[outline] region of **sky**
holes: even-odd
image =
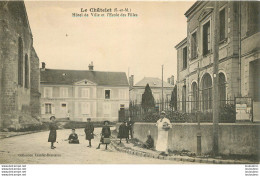
[[[162,77],[162,65],[164,65],[164,81],[173,74],[177,79],[177,54],[175,46],[187,36],[187,20],[184,13],[193,5],[194,1],[171,2],[103,2],[65,1],[61,2],[41,1],[26,1],[25,3],[34,41],[34,46],[40,60],[40,62],[46,62],[46,68],[55,69],[88,70],[88,65],[93,61],[95,71],[117,71],[124,72],[128,75],[134,75],[136,83],[144,77]],[[127,8],[133,13],[137,14],[137,17],[72,17],[72,13],[82,13],[80,8],[87,9],[87,14],[90,15],[90,8],[124,9]]]

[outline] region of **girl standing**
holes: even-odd
[[[56,142],[57,134],[56,129],[57,131],[58,127],[55,122],[55,116],[51,116],[50,118],[51,122],[49,126],[50,131],[49,135],[48,142],[51,142],[51,149],[55,149],[56,147],[54,146],[54,142]]]

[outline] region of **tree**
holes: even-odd
[[[145,111],[146,112],[150,109],[155,107],[155,103],[153,95],[150,87],[148,83],[145,88],[145,90],[143,94],[142,95],[142,101],[141,105],[142,107]]]
[[[173,109],[174,107],[174,110],[177,110],[177,86],[175,85],[172,92],[170,103],[170,107]]]

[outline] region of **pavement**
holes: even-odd
[[[239,160],[229,159],[216,158],[204,157],[203,156],[199,157],[193,156],[195,157],[183,156],[171,154],[169,156],[165,156],[159,155],[161,153],[155,150],[146,149],[138,146],[134,143],[128,142],[130,143],[126,143],[123,139],[121,144],[120,144],[118,139],[116,140],[112,140],[112,141],[111,145],[118,151],[123,153],[127,153],[133,155],[139,156],[141,157],[154,158],[162,160],[181,161],[185,162],[189,162],[189,164],[196,163],[196,164],[200,163],[211,164],[258,164],[258,163],[251,161],[243,159]]]
[[[101,144],[101,149],[97,150],[96,148],[99,144],[101,128],[95,128],[95,138],[92,142],[93,148],[87,148],[88,143],[89,142],[85,140],[84,129],[76,129],[76,133],[79,135],[80,144],[69,144],[66,140],[71,132],[71,130],[57,130],[57,143],[55,143],[56,149],[50,149],[50,143],[47,142],[49,133],[48,131],[39,132],[35,133],[20,133],[24,135],[15,134],[14,136],[10,135],[6,138],[0,139],[0,163],[3,164],[69,164],[190,164],[190,162],[184,161],[179,161],[151,158],[129,154],[125,152],[121,152],[116,149],[113,145],[109,145],[107,150],[105,150],[105,146]]]

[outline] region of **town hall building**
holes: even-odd
[[[58,119],[69,119],[75,121],[85,121],[89,118],[92,118],[92,121],[100,121],[105,120],[114,121],[118,121],[118,110],[130,107],[129,106],[129,86],[126,74],[123,72],[116,72],[94,71],[93,62],[89,66],[89,70],[69,70],[47,69],[45,63],[42,63],[40,85],[41,83],[41,113],[42,119],[49,119],[49,117],[53,115]]]
[[[219,1],[219,63],[218,68],[219,86],[219,93],[220,105],[224,105],[230,103],[234,103],[235,97],[247,97],[252,99],[253,104],[251,110],[253,109],[253,115],[254,119],[259,121],[260,113],[260,81],[259,77],[260,73],[260,57],[259,53],[260,40],[259,13],[260,3],[247,1]],[[213,45],[214,29],[216,24],[214,21],[214,2],[206,1],[196,1],[193,6],[189,8],[185,14],[187,21],[187,37],[175,46],[177,50],[177,73],[178,110],[185,112],[193,112],[197,110],[208,112],[212,112],[212,104],[213,94],[212,90],[213,84]]]

